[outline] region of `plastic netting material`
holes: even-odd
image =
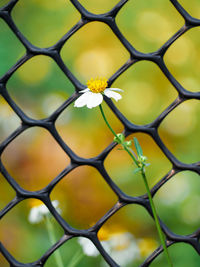
[[[6,249],[0,242],[0,251],[10,264],[10,266],[43,266],[49,257],[56,249],[69,240],[74,237],[80,236],[88,238],[92,241],[106,261],[111,266],[120,266],[105,252],[96,234],[106,221],[121,208],[128,204],[138,204],[144,207],[148,213],[152,216],[152,214],[147,195],[136,197],[129,196],[122,192],[109,176],[106,171],[103,164],[105,159],[109,153],[115,147],[115,143],[110,144],[103,152],[96,157],[91,159],[82,158],[75,154],[66,143],[63,142],[55,127],[55,122],[59,115],[73,102],[79,97],[79,91],[85,88],[69,70],[60,57],[60,50],[70,37],[83,26],[91,21],[99,21],[105,23],[111,28],[113,32],[130,54],[130,58],[109,80],[109,86],[132,65],[139,61],[144,60],[154,62],[168,79],[177,91],[178,95],[177,99],[156,118],[152,123],[142,126],[138,126],[128,121],[116,107],[111,100],[105,97],[105,101],[111,110],[124,126],[124,134],[127,136],[136,132],[142,132],[151,136],[171,163],[173,167],[151,190],[153,196],[163,185],[167,181],[173,176],[180,171],[189,170],[200,174],[200,167],[199,163],[189,164],[185,164],[177,160],[174,156],[163,143],[158,134],[158,127],[166,116],[180,104],[186,100],[191,99],[200,99],[200,92],[195,93],[188,91],[180,84],[176,80],[171,74],[165,64],[163,58],[167,50],[173,42],[189,30],[200,25],[200,20],[193,17],[187,13],[177,0],[170,0],[171,3],[185,20],[185,25],[175,34],[159,49],[153,53],[141,53],[134,48],[121,33],[115,21],[115,18],[120,10],[129,0],[121,0],[113,9],[106,13],[97,15],[89,12],[76,0],[70,1],[81,14],[81,20],[54,45],[48,48],[40,48],[33,45],[26,39],[16,26],[11,17],[11,12],[19,0],[12,0],[5,6],[0,9],[0,16],[7,24],[26,49],[26,53],[0,80],[0,93],[21,120],[21,126],[8,137],[5,141],[0,144],[0,153],[2,154],[7,145],[25,130],[35,126],[46,128],[70,158],[72,163],[46,187],[39,191],[35,192],[28,191],[20,187],[10,175],[0,161],[0,169],[2,174],[16,192],[16,196],[0,213],[1,218],[22,200],[30,198],[36,198],[41,200],[48,208],[54,217],[63,229],[65,233],[61,239],[39,259],[32,263],[26,264],[18,262]],[[29,117],[18,107],[8,93],[6,87],[7,82],[14,72],[28,60],[37,55],[45,55],[51,57],[70,80],[75,88],[74,94],[48,118],[41,120],[36,120]],[[49,195],[52,190],[60,180],[75,168],[81,165],[87,165],[95,167],[112,190],[118,196],[118,201],[92,228],[85,230],[78,230],[67,224],[52,206]],[[161,220],[161,225],[166,237],[167,246],[171,246],[175,243],[182,242],[189,244],[200,254],[200,245],[199,240],[200,230],[185,236],[174,234]],[[148,266],[163,250],[160,246],[145,260],[141,266]]]

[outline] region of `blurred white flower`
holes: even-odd
[[[170,206],[179,205],[184,202],[186,198],[187,198],[191,191],[191,184],[189,180],[185,174],[183,173],[179,173],[168,182],[165,187],[162,188],[158,191],[157,196],[159,200],[159,202],[164,204],[165,205]],[[173,194],[173,198],[171,197]],[[177,189],[178,187],[178,191]]]
[[[36,206],[32,208],[31,208],[28,219],[30,223],[35,224],[39,223],[40,222],[44,219],[44,216],[50,215],[50,213],[47,207],[43,204]],[[53,203],[52,204],[57,211],[60,212],[60,209],[58,209],[59,201],[55,200],[51,202]]]
[[[131,263],[135,262],[133,261],[140,258],[140,251],[136,241],[132,234],[127,232],[122,232],[111,234],[110,234],[107,240],[102,241],[101,243],[104,248],[111,257],[120,265],[125,266],[130,263]],[[91,241],[88,239],[80,237],[78,240],[79,244],[83,247],[83,251],[87,256],[92,256],[94,257],[99,255],[98,251]]]
[[[108,252],[111,257],[120,265],[122,265],[124,266],[128,264],[133,262],[135,260],[140,258],[140,251],[136,241],[132,234],[131,234],[127,232],[123,233],[117,233],[111,236],[109,240],[103,242],[106,242],[109,248]]]
[[[94,245],[89,239],[81,237],[79,237],[78,240],[78,242],[81,246],[85,255],[95,257],[99,255],[99,252]]]
[[[19,118],[11,108],[5,101],[2,97],[0,100],[0,115],[1,113],[0,120],[0,138],[5,138],[9,135],[20,126],[20,122],[21,122]]]
[[[105,78],[97,78],[93,79],[93,78],[87,82],[87,86],[89,87],[79,92],[82,93],[83,93],[75,102],[74,106],[77,107],[81,107],[86,106],[91,109],[92,108],[97,106],[101,104],[103,100],[103,98],[102,94],[103,94],[110,98],[114,98],[117,101],[121,99],[122,98],[120,94],[113,91],[120,91],[122,92],[123,90],[116,88],[107,88],[108,83],[106,82],[109,81]]]
[[[56,110],[66,101],[67,95],[65,95],[65,96],[58,93],[50,93],[43,98],[45,99],[42,99],[42,109],[45,116],[49,116],[50,115]],[[65,115],[66,119],[66,122],[68,122],[69,118],[70,117]],[[66,114],[69,115],[69,112]]]

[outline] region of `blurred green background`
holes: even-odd
[[[18,183],[27,190],[39,190],[45,186],[68,165],[70,161],[51,135],[42,128],[34,127],[26,131],[9,144],[2,156],[3,164]],[[73,86],[51,58],[44,56],[36,56],[27,62],[15,72],[9,80],[7,86],[9,94],[28,116],[38,119],[47,117],[73,93]],[[84,85],[91,77],[102,76],[109,77],[119,69],[129,58],[129,54],[107,25],[99,22],[91,22],[83,27],[66,42],[61,51],[61,56],[66,65]],[[71,225],[79,229],[85,229],[95,224],[116,202],[117,198],[96,170],[92,167],[81,166],[74,170],[55,187],[51,194],[51,200],[59,200],[63,217]],[[116,80],[113,86],[124,90],[123,97],[116,105],[131,122],[141,125],[152,122],[177,96],[177,92],[155,64],[151,62],[143,61],[134,65]],[[173,35],[185,22],[168,0],[136,0],[127,2],[117,16],[116,21],[120,30],[136,49],[145,53],[155,51]],[[54,44],[80,19],[80,15],[68,0],[20,0],[12,12],[13,19],[20,30],[30,42],[39,47],[47,47]],[[188,171],[177,174],[162,187],[155,196],[155,202],[159,215],[171,230],[178,234],[190,234],[199,227],[200,217],[200,181],[197,174]],[[71,149],[80,156],[88,158],[98,155],[114,139],[102,120],[98,107],[91,110],[85,108],[77,109],[70,105],[59,117],[55,124],[58,132]],[[31,206],[31,200],[25,200],[10,211],[0,222],[0,240],[12,255],[21,262],[31,262],[37,260],[51,246],[44,223],[33,225],[29,223],[28,216]],[[183,103],[168,115],[159,127],[159,133],[163,141],[172,153],[182,162],[191,163],[198,162],[200,157],[199,127],[200,106],[198,100],[190,100]],[[164,58],[166,65],[178,81],[188,90],[195,92],[199,91],[200,77],[199,73],[200,65],[200,28],[194,28],[181,37],[169,48]],[[137,266],[158,246],[159,242],[154,223],[143,207],[131,205],[123,208],[105,223],[104,229],[110,233],[129,232],[133,235],[140,250],[140,259],[134,259],[130,266]],[[128,156],[116,147],[105,160],[105,168],[115,183],[126,193],[132,196],[136,196],[146,193],[140,176],[132,174],[133,166]],[[146,171],[151,188],[173,167],[152,139],[145,134],[135,134],[151,164]],[[3,20],[0,18],[0,77],[6,73],[26,51]],[[179,243],[169,249],[175,267],[199,266],[200,260],[196,252],[188,245]],[[0,101],[0,141],[2,141],[20,125],[20,120],[1,96]],[[113,0],[82,0],[81,3],[91,12],[102,13],[111,9],[119,1]],[[0,179],[0,209],[4,208],[15,196],[15,193],[1,174]],[[65,244],[59,249],[66,264],[78,250],[82,249],[75,238]],[[179,0],[192,16],[200,18],[200,4],[198,0]],[[103,266],[101,257],[90,257],[84,256],[77,266]],[[107,116],[116,132],[123,131],[122,125],[108,108],[103,104]],[[160,256],[151,266],[167,266],[164,256]],[[53,222],[58,240],[64,232],[57,223]],[[55,266],[55,260],[52,255],[45,266],[50,267]],[[0,254],[1,267],[10,266]],[[0,7],[10,1],[0,0]]]

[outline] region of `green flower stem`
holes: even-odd
[[[84,254],[82,251],[78,251],[72,258],[72,259],[68,265],[67,267],[75,267],[82,259],[85,255]]]
[[[100,110],[104,120],[110,130],[113,134],[119,141],[120,143],[120,140],[116,133],[115,132],[112,128],[107,120],[107,119],[104,113],[103,109],[101,105],[99,105]],[[138,166],[138,164],[135,158],[129,150],[127,146],[123,144],[122,145],[123,147],[128,153],[134,161],[137,166]]]
[[[56,243],[56,239],[55,237],[53,225],[51,221],[49,216],[47,216],[49,215],[45,216],[45,220],[48,233],[50,241],[52,245]],[[55,259],[58,267],[64,267],[64,266],[60,253],[59,249],[58,251],[57,249],[54,253]]]
[[[123,145],[124,150],[128,153],[135,163],[138,168],[139,166],[139,165],[137,161],[134,156],[126,145]]]
[[[108,122],[105,115],[102,107],[100,103],[99,107],[104,120],[106,123],[108,127],[115,137],[120,141],[120,140],[117,135]]]
[[[141,174],[146,188],[150,204],[153,214],[153,216],[155,220],[156,227],[165,253],[170,267],[173,267],[172,261],[171,261],[166,244],[164,238],[163,234],[157,214],[153,200],[149,187],[146,176],[144,170],[144,166],[141,167],[136,159],[130,150],[130,149],[125,143],[121,143],[121,141],[120,139],[112,128],[107,120],[102,107],[101,104],[99,107],[103,118],[108,127],[113,134],[121,144],[124,149],[130,156],[136,165],[136,166],[141,168]]]
[[[170,257],[166,244],[164,238],[163,233],[161,229],[160,222],[159,222],[155,206],[151,194],[147,180],[146,175],[143,168],[142,168],[141,172],[143,179],[147,192],[149,199],[150,205],[152,209],[154,220],[155,218],[155,222],[160,239],[163,246],[164,251],[166,255],[169,265],[170,266],[172,267],[173,265],[171,260]]]

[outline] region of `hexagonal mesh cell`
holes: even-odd
[[[200,91],[199,86],[199,70],[198,66],[199,62],[198,59],[200,55],[199,48],[199,42],[200,30],[199,28],[195,28],[185,34],[178,39],[168,50],[165,56],[165,60],[166,64],[171,72],[184,87],[189,91],[198,92]]]
[[[90,77],[103,76],[108,77],[115,73],[118,68],[128,60],[129,56],[126,50],[108,26],[103,23],[97,22],[91,22],[90,24],[84,26],[70,38],[68,42],[66,42],[61,51],[61,55],[67,66],[69,61],[72,67],[72,71],[83,82],[87,81]],[[78,47],[75,45],[78,41],[80,44]]]
[[[61,0],[57,1],[49,0],[48,2],[45,0],[37,1],[39,0],[31,0],[29,1],[23,0],[18,2],[12,13],[13,18],[16,24],[29,41],[35,45],[42,47],[47,47],[57,42],[76,22],[80,17],[79,13],[75,9],[72,4],[68,1]],[[29,16],[30,12],[31,12],[33,16]],[[39,32],[37,29],[40,28]]]
[[[0,267],[26,267],[79,266],[135,266],[167,266],[163,251],[156,230],[148,196],[139,174],[132,174],[135,167],[113,139],[113,136],[102,119],[100,109],[74,108],[74,102],[87,87],[85,81],[93,76],[106,76],[108,82],[107,87],[123,89],[121,102],[117,103],[105,96],[102,106],[109,122],[117,133],[123,132],[127,140],[133,140],[133,136],[137,136],[151,165],[146,170],[151,192],[171,258],[176,267],[190,266],[199,267],[199,183],[199,99],[200,99],[198,50],[199,38],[199,4],[197,0],[176,0],[122,1],[50,0],[1,0],[0,5],[0,123],[0,219]]]
[[[120,11],[118,16],[116,17],[118,25],[120,29],[125,36],[133,45],[137,50],[144,52],[152,52],[156,50],[172,36],[184,23],[183,19],[177,11],[176,11],[168,0],[163,0],[162,3],[158,0],[154,0],[144,1],[137,0],[135,1],[131,1],[126,4],[124,8]],[[167,10],[167,12],[164,11]]]
[[[50,115],[63,104],[73,91],[73,87],[70,82],[62,72],[55,62],[49,57],[40,55],[30,59],[20,68],[16,71],[8,81],[7,85],[8,93],[16,103],[26,114],[32,118],[40,119],[46,117]]]
[[[19,185],[28,190],[38,190],[47,185],[50,181],[66,168],[69,163],[69,158],[67,157],[62,149],[53,138],[46,130],[37,127],[37,128],[28,129],[11,142],[6,148],[3,152],[2,157],[2,162],[10,175],[19,183]],[[40,153],[38,153],[37,147],[40,147]]]
[[[97,170],[91,167],[87,166],[80,166],[74,170],[60,181],[51,192],[51,199],[57,199],[60,203],[60,208],[62,212],[64,218],[68,223],[74,227],[82,229],[90,228],[108,211],[112,208],[117,201],[117,197],[97,171]],[[101,195],[105,195],[103,199],[101,199]]]

